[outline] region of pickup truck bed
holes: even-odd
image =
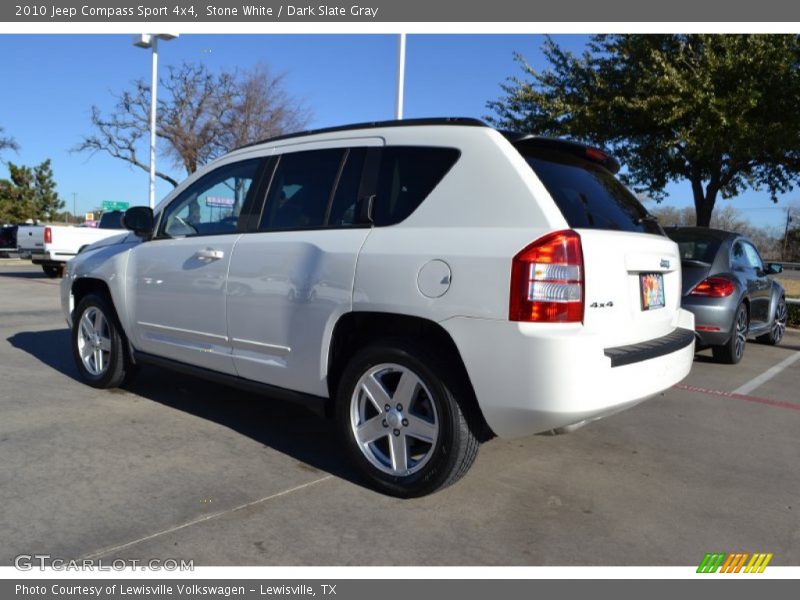
[[[89,227],[58,225],[34,226],[20,227],[18,233],[19,252],[21,256],[29,255],[33,264],[41,265],[44,272],[50,277],[62,277],[65,263],[75,256],[85,247],[102,239],[118,234],[122,231],[120,220],[122,213],[118,211],[113,212],[104,213],[97,228]]]

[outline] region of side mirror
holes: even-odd
[[[767,266],[767,272],[770,274],[778,274],[782,272],[783,270],[782,265],[778,263],[768,263]]]
[[[126,210],[122,218],[122,225],[127,229],[132,231],[138,236],[146,240],[152,237],[154,229],[154,218],[152,208],[145,206],[135,206]]]

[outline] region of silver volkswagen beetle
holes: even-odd
[[[787,313],[784,289],[772,276],[782,271],[781,265],[774,263],[764,263],[753,243],[745,237],[736,233],[700,227],[680,227],[665,229],[668,236],[678,244],[682,263],[682,307],[694,313],[698,348],[711,347],[715,361],[734,364],[742,359],[747,338],[754,338],[760,342],[774,345],[781,341],[786,327]]]

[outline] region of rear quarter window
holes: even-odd
[[[425,199],[440,182],[457,161],[460,155],[458,149],[437,147],[423,147],[391,146],[383,149],[379,171],[373,217],[374,224],[379,226],[396,224],[408,217]]]
[[[552,150],[527,149],[522,154],[550,194],[571,228],[605,229],[665,235],[663,230],[636,198],[613,174],[601,166],[573,155]]]

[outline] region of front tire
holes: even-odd
[[[124,337],[117,323],[116,316],[110,303],[105,297],[97,295],[88,295],[81,300],[74,312],[71,341],[74,359],[81,379],[90,386],[103,389],[118,387],[125,379],[128,365],[124,344]]]
[[[780,343],[784,335],[788,319],[788,309],[786,303],[785,298],[781,297],[776,308],[773,322],[769,333],[763,335],[756,338],[758,342],[771,345],[776,345]]]
[[[416,497],[425,495],[452,484],[465,474],[476,458],[479,446],[478,440],[469,427],[459,402],[466,393],[464,386],[433,353],[412,341],[401,339],[372,344],[357,352],[343,372],[337,392],[336,404],[338,426],[345,444],[354,462],[379,491],[398,497]]]
[[[712,353],[715,360],[722,363],[729,364],[735,364],[739,363],[743,356],[746,343],[747,334],[749,326],[747,308],[744,303],[740,303],[735,313],[731,329],[731,336],[728,342],[724,345],[712,347]]]

